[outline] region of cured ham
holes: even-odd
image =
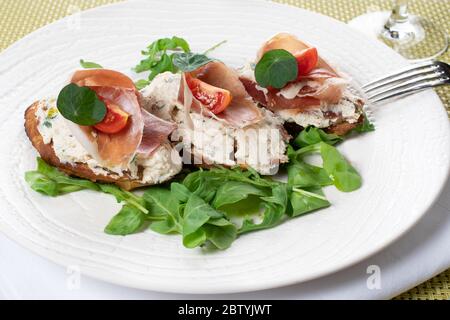
[[[159,147],[162,142],[166,140],[169,135],[174,131],[176,127],[175,123],[163,120],[143,109],[142,110],[142,116],[144,123],[144,128],[143,132],[142,141],[138,148],[138,152],[146,156],[149,155]]]
[[[330,66],[326,61],[319,57],[315,68],[307,74],[299,76],[297,80],[287,85],[283,88],[279,90],[275,89],[264,89],[259,87],[254,78],[246,75],[241,75],[240,79],[247,91],[255,100],[273,111],[288,109],[297,109],[300,111],[306,111],[320,107],[321,103],[334,104],[338,103],[342,98],[344,92],[348,84],[348,81],[339,76],[335,69]],[[296,55],[307,49],[312,47],[301,41],[292,35],[285,33],[281,33],[268,40],[257,53],[256,63],[263,56],[265,52],[275,49],[283,49],[288,51],[294,55]]]
[[[186,80],[186,74],[183,75],[180,87],[178,100],[184,107],[187,111],[191,110],[227,123],[231,126],[238,128],[242,128],[259,122],[263,117],[260,110],[253,101],[247,92],[244,86],[241,82],[237,73],[232,69],[221,62],[211,62],[188,75],[198,79],[213,87],[228,90],[231,94],[232,98],[230,103],[222,112],[215,114],[209,110],[197,99],[193,95],[189,89]]]
[[[116,133],[112,134],[105,133],[97,130],[93,127],[80,126],[70,122],[69,128],[76,138],[89,153],[99,162],[108,167],[119,167],[126,168],[137,153],[141,153],[145,155],[149,155],[161,145],[175,128],[173,124],[150,114],[141,108],[138,99],[138,93],[134,85],[133,81],[121,73],[115,71],[103,69],[96,70],[86,70],[78,71],[73,75],[71,82],[81,86],[87,86],[96,92],[100,99],[119,106],[125,112],[129,115],[128,121],[126,127],[122,130]]]

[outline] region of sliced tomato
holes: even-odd
[[[298,66],[298,77],[306,75],[312,71],[317,65],[318,61],[318,53],[316,48],[312,47],[295,54],[294,55],[296,58]]]
[[[212,113],[217,114],[223,112],[227,108],[231,101],[232,97],[230,91],[213,86],[206,83],[196,78],[192,77],[192,75],[186,72],[186,80],[187,84],[193,95],[202,105],[209,109]]]
[[[129,114],[124,111],[116,104],[109,102],[105,101],[107,109],[106,115],[102,121],[94,126],[94,128],[104,133],[111,134],[117,133],[126,127],[129,118]]]

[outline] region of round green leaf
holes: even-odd
[[[97,96],[94,90],[86,87],[80,87],[75,84],[69,84],[60,91],[57,101],[57,108],[63,117],[77,124],[87,126],[95,125],[103,120],[106,114],[106,105]]]
[[[298,74],[298,70],[296,58],[292,54],[285,50],[281,49],[274,49],[276,50],[271,50],[265,53],[261,59],[257,64],[255,68],[255,77],[258,84],[263,87],[268,87],[270,86],[279,89],[284,87],[287,83],[296,79]]]

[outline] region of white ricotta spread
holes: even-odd
[[[350,123],[357,123],[362,113],[362,109],[358,107],[357,99],[360,99],[348,90],[344,92],[344,95],[338,104],[331,105],[322,103],[320,108],[307,111],[299,112],[296,110],[284,109],[286,110],[277,110],[275,113],[287,122],[294,122],[303,127],[312,126],[310,125],[320,128],[326,128],[338,122],[344,121]],[[327,113],[332,113],[332,116],[326,116]]]
[[[111,168],[106,168],[102,166],[94,159],[88,153],[71,133],[64,118],[58,112],[55,99],[47,99],[40,102],[37,109],[36,115],[38,122],[38,130],[45,144],[51,144],[56,155],[61,162],[66,164],[83,163],[87,164],[94,173],[100,175],[110,175],[124,176],[123,169]],[[152,184],[160,183],[167,180],[180,171],[182,166],[180,157],[171,147],[169,144],[164,144],[149,156],[151,157],[142,158],[138,156],[131,162],[127,171],[132,179],[139,179],[141,183]],[[142,169],[142,178],[139,177],[139,169]]]
[[[186,115],[182,106],[177,103],[181,75],[167,72],[155,77],[149,86],[141,90],[143,100],[142,104],[146,109],[159,116],[168,120],[175,120],[178,124],[178,128],[172,135],[172,141],[180,141],[183,149],[183,163],[192,163],[191,154],[194,155],[194,164],[219,165],[233,166],[238,165],[249,166],[262,174],[275,174],[279,164],[288,161],[285,155],[286,145],[286,139],[280,131],[283,121],[266,109],[262,109],[265,118],[257,124],[241,129],[232,128],[224,122],[192,112],[190,116],[193,127],[186,124]]]
[[[173,111],[177,103],[178,96],[181,78],[181,74],[174,74],[170,72],[164,72],[164,73],[157,75],[148,86],[144,88],[140,91],[143,97],[141,105],[148,111],[165,120],[171,120]]]

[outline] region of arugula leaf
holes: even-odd
[[[255,70],[255,76],[257,83],[261,86],[267,88],[268,86],[279,89],[284,87],[287,83],[296,79],[298,74],[297,59],[290,53],[283,49],[275,49],[266,52],[256,65]]]
[[[307,128],[300,132],[296,139],[293,142],[296,146],[301,148],[306,146],[311,145],[318,143],[322,141],[331,145],[333,145],[339,142],[343,141],[343,138],[335,134],[329,134],[321,129],[311,126],[307,127]]]
[[[169,190],[158,187],[151,187],[145,191],[143,197],[146,202],[146,206],[149,212],[149,216],[154,217],[158,219],[162,218],[164,222],[154,223],[151,225],[151,229],[158,232],[163,229],[166,231],[163,233],[174,232],[182,233],[181,217],[179,211],[179,202]],[[170,231],[164,228],[171,225]]]
[[[375,126],[371,123],[366,114],[367,113],[363,113],[363,122],[356,127],[356,128],[351,131],[354,131],[360,133],[370,132],[375,131]]]
[[[146,214],[150,212],[144,207],[144,200],[130,192],[122,189],[116,185],[112,184],[100,184],[99,182],[98,186],[102,192],[113,195],[116,199],[119,204],[123,202],[130,206],[132,206]]]
[[[184,72],[189,72],[193,71],[206,64],[214,60],[209,58],[203,54],[198,54],[190,52],[186,53],[175,53],[173,56],[173,65],[181,71]]]
[[[94,62],[84,61],[82,58],[80,61],[80,64],[83,68],[88,69],[103,69],[103,67],[101,65]]]
[[[105,228],[105,233],[113,235],[126,235],[131,234],[136,232],[143,226],[146,219],[145,215],[143,212],[136,208],[128,205],[124,205],[118,214],[114,216],[107,226]]]
[[[183,185],[189,189],[189,190],[205,200],[205,201],[210,202],[214,198],[216,191],[220,185],[224,182],[220,177],[216,176],[209,171],[198,170],[198,171],[192,173],[185,177],[183,181]]]
[[[290,202],[292,207],[292,211],[291,216],[294,217],[305,214],[318,209],[330,206],[329,201],[325,197],[320,187],[313,187],[311,188],[307,188],[301,189],[297,188],[293,188],[290,198]]]
[[[291,186],[295,186],[300,188],[316,186],[323,186],[332,185],[333,182],[326,171],[322,168],[307,163],[303,161],[291,160],[291,163],[287,166],[288,178],[288,184]]]
[[[261,230],[271,228],[281,223],[285,212],[283,211],[282,207],[269,203],[265,203],[265,209],[262,222],[258,223],[254,223],[252,219],[248,218],[244,220],[242,225],[238,232],[240,234]]]
[[[176,182],[172,182],[171,185],[171,192],[174,197],[181,203],[186,203],[191,195],[192,194],[188,188],[182,184]]]
[[[185,206],[183,218],[183,244],[187,247],[192,248],[203,244],[208,238],[206,231],[202,227],[211,219],[223,219],[224,215],[214,209],[202,199],[195,194],[191,194]]]
[[[90,189],[95,191],[99,190],[98,186],[94,183],[88,180],[78,178],[74,178],[67,175],[56,168],[51,166],[45,162],[42,158],[38,157],[37,159],[37,171],[42,174],[53,180],[57,183],[61,185],[69,185],[76,186],[82,189]]]
[[[206,172],[208,175],[213,176],[219,179],[222,179],[222,182],[226,180],[235,181],[245,182],[256,186],[265,187],[272,187],[279,184],[280,182],[274,181],[267,177],[261,177],[254,169],[250,168],[244,171],[240,167],[236,167],[231,169],[227,169],[218,167],[219,168],[213,168]]]
[[[75,84],[69,84],[62,89],[57,98],[57,108],[63,117],[79,125],[92,126],[102,121],[106,114],[106,104],[98,98],[94,90],[87,87],[80,87]]]
[[[228,205],[236,203],[247,198],[251,195],[262,196],[267,196],[268,194],[266,191],[253,185],[246,183],[238,181],[228,181],[221,185],[217,191],[214,199],[212,203],[213,207],[219,208],[225,205]]]
[[[285,209],[287,205],[288,195],[288,190],[287,185],[283,183],[279,183],[279,184],[274,186],[272,189],[272,194],[271,196],[267,196],[262,198],[264,201],[278,205]]]
[[[209,62],[214,61],[206,56],[210,52],[227,41],[223,41],[215,45],[201,54],[191,52],[189,45],[185,39],[174,36],[171,38],[162,38],[155,41],[148,46],[147,49],[141,52],[146,58],[141,60],[139,64],[135,66],[133,70],[138,73],[150,71],[148,80],[140,80],[136,82],[136,86],[139,90],[147,86],[159,73],[168,72],[176,73],[180,71],[185,72],[190,72],[197,69]]]
[[[263,218],[262,222],[258,223],[254,223],[253,219],[249,218],[245,219],[241,227],[238,231],[239,234],[265,229],[271,228],[281,223],[285,215],[287,208],[288,196],[288,192],[287,185],[283,184],[278,185],[273,187],[271,196],[261,198],[266,202],[264,203],[265,209],[263,214]]]
[[[223,250],[229,248],[237,236],[237,230],[236,226],[229,221],[223,218],[217,219],[210,219],[207,224],[204,225],[203,228],[205,232],[207,240],[211,242],[216,248]]]
[[[322,160],[324,169],[338,190],[345,192],[350,192],[360,188],[362,183],[360,175],[358,173],[336,148],[324,142],[322,142],[304,147],[294,152],[289,156],[296,161],[300,161],[304,155],[316,152],[320,153]]]
[[[153,80],[158,74],[163,73],[168,71],[174,73],[176,72],[176,68],[173,64],[172,57],[165,53],[163,54],[162,54],[158,63],[149,68],[150,73],[149,77],[149,81]]]
[[[207,204],[202,199],[195,195],[191,195],[186,205],[183,218],[183,243],[186,247],[191,248],[198,246],[202,244],[206,241],[206,234],[204,230],[200,228],[211,218],[208,212],[211,207]]]
[[[175,36],[171,38],[162,38],[155,41],[150,44],[147,48],[149,50],[141,52],[144,55],[148,55],[151,59],[158,55],[158,53],[163,52],[170,50],[172,51],[177,50],[181,50],[185,52],[190,52],[190,48],[189,45],[185,39]]]
[[[150,84],[150,81],[142,79],[135,82],[136,89],[140,90],[144,88]]]
[[[151,230],[161,234],[167,234],[179,232],[179,223],[175,217],[176,216],[170,215],[166,215],[168,216],[162,217],[160,221],[155,221],[151,223],[150,228]]]
[[[88,180],[70,177],[64,173],[46,163],[45,161],[38,157],[37,160],[37,171],[30,171],[25,173],[25,179],[32,189],[38,192],[46,195],[55,197],[56,196],[86,189],[99,190],[96,184]]]
[[[146,51],[142,51],[143,56],[144,55],[148,57],[140,61],[140,63],[133,70],[138,73],[150,71],[148,81],[151,81],[157,74],[164,72],[169,71],[174,73],[178,71],[173,62],[173,53],[179,51],[186,52],[190,52],[189,44],[182,38],[181,38],[175,36],[171,38],[164,38],[156,40],[148,46]],[[141,80],[137,83],[139,87],[144,85],[146,80]]]
[[[59,195],[58,184],[54,181],[43,174],[39,172],[35,171],[30,171],[25,173],[25,179],[32,189],[39,193],[54,197]]]
[[[341,155],[337,149],[327,144],[322,142],[320,145],[321,155],[323,162],[323,167],[327,172],[332,180],[337,189],[344,192],[350,192],[355,190],[361,187],[362,181],[361,177],[358,173],[345,158]]]

